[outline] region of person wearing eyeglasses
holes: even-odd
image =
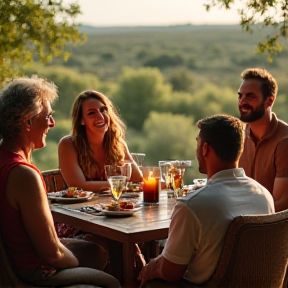
[[[116,288],[121,286],[116,278],[102,271],[107,263],[107,256],[98,245],[80,239],[60,239],[57,235],[47,197],[45,183],[40,170],[32,164],[32,154],[35,150],[45,147],[47,134],[55,125],[51,105],[57,97],[57,89],[55,85],[41,78],[34,77],[30,78],[17,78],[11,81],[0,93],[0,233],[9,260],[15,273],[22,282],[33,286],[58,287],[79,284],[88,284],[94,287],[107,287]]]

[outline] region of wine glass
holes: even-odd
[[[118,201],[122,194],[124,188],[125,188],[127,181],[127,177],[125,174],[125,165],[121,166],[113,165],[105,165],[105,170],[106,176],[110,186],[112,195],[115,201],[118,202]]]

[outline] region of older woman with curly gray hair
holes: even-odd
[[[49,130],[55,126],[55,122],[53,118],[51,104],[57,97],[57,89],[55,85],[40,78],[34,77],[30,78],[20,78],[12,80],[0,93],[0,229],[0,233],[3,239],[5,249],[14,271],[19,278],[25,283],[36,286],[49,286],[58,287],[77,284],[87,284],[104,287],[120,287],[118,281],[113,277],[99,270],[104,268],[107,263],[107,256],[102,262],[94,260],[101,258],[101,249],[98,245],[77,239],[59,239],[55,230],[52,216],[47,198],[45,183],[39,169],[32,164],[32,154],[35,149],[43,148],[46,144],[46,137]]]

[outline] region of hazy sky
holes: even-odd
[[[76,19],[82,24],[87,24],[97,26],[123,26],[146,25],[163,25],[184,24],[188,23],[195,24],[234,24],[239,23],[240,18],[236,10],[228,11],[215,7],[208,13],[203,6],[206,0],[77,0],[80,6],[83,14]]]

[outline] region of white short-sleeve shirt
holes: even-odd
[[[222,250],[225,235],[230,223],[236,216],[252,214],[269,214],[274,212],[274,204],[273,199],[269,191],[254,180],[246,176],[242,168],[224,170],[215,174],[208,181],[206,186],[178,200],[173,212],[169,231],[169,235],[162,254],[168,260],[176,264],[188,265],[184,278],[193,283],[203,283],[211,277],[217,265]]]

